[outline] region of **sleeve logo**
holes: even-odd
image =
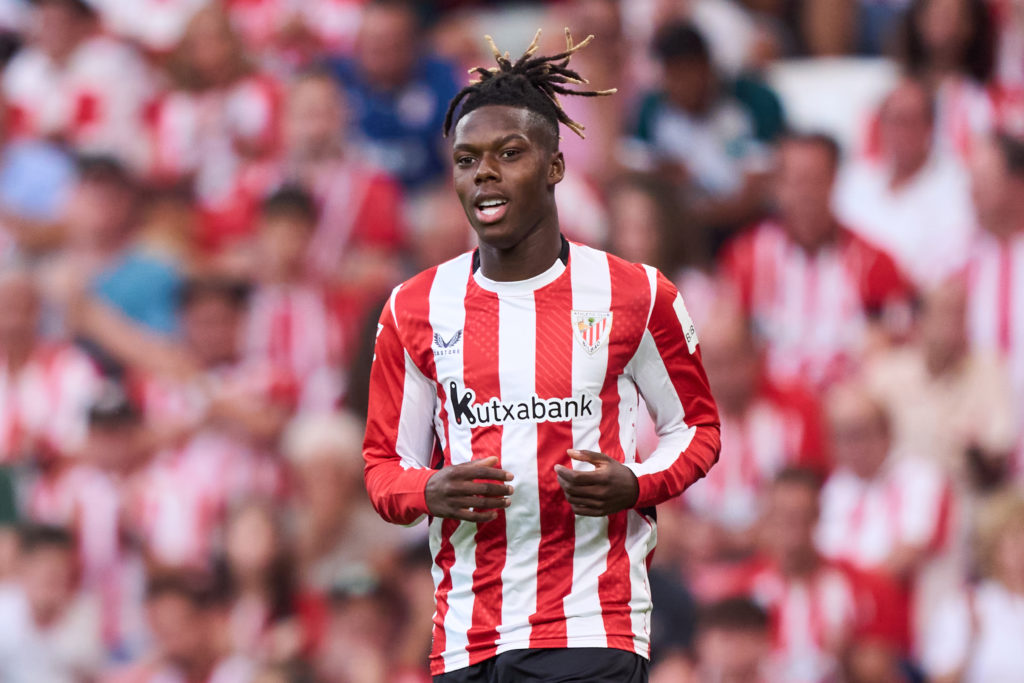
[[[688,350],[692,355],[695,351],[698,344],[698,339],[696,329],[686,308],[681,295],[677,294],[673,304],[673,308],[680,323]]]
[[[461,351],[460,342],[462,338],[462,331],[461,329],[454,332],[447,340],[438,332],[434,332],[433,337],[433,351],[435,356],[442,356],[453,355]]]
[[[572,310],[572,325],[574,337],[589,355],[594,355],[609,338],[612,324],[612,311],[600,312]]]

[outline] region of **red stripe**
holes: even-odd
[[[575,517],[559,485],[553,469],[555,464],[572,466],[566,451],[574,447],[571,422],[542,422],[537,424],[537,463],[541,537],[538,552],[537,583],[537,610],[529,619],[532,629],[530,647],[566,647],[567,639],[563,599],[569,594],[572,585],[573,555],[575,547]],[[552,284],[535,291],[535,307],[538,312],[536,324],[536,392],[541,399],[572,397],[572,351],[574,343],[571,318],[572,300],[571,278],[567,272]]]
[[[476,567],[473,574],[473,593],[474,597],[471,627],[466,635],[471,666],[496,654],[497,626],[501,621],[502,595],[501,573],[505,566],[506,546],[505,511],[499,511],[496,519],[479,525],[475,536],[476,550]],[[485,404],[495,397],[500,397],[499,366],[499,303],[497,295],[480,288],[471,280],[465,301],[466,311],[464,335],[470,342],[463,345],[464,386],[475,391],[477,405],[483,410],[490,410]],[[471,437],[472,459],[477,460],[497,455],[500,465],[502,428],[499,424],[473,428]]]
[[[437,554],[434,558],[434,564],[442,569],[442,578],[437,587],[435,593],[436,607],[433,619],[433,631],[432,646],[430,656],[430,670],[432,675],[438,675],[444,672],[444,665],[442,654],[446,647],[446,634],[444,624],[449,607],[447,597],[452,587],[452,576],[450,571],[455,559],[454,547],[451,542],[451,536],[458,527],[459,521],[451,519],[443,519],[441,527],[441,543]]]
[[[1012,281],[1011,244],[1007,243],[999,246],[998,306],[997,310],[998,318],[998,332],[999,348],[1006,353],[1011,347],[1011,291]]]
[[[623,352],[633,353],[634,349],[628,340],[639,338],[638,330],[644,321],[627,313],[622,305],[623,294],[635,300],[623,288],[649,287],[646,277],[637,278],[635,269],[630,279],[621,263],[609,258],[611,289],[610,308],[613,312],[613,324],[608,343],[608,365],[604,384],[600,394],[602,408],[599,441],[601,452],[620,462],[625,460],[619,433],[619,408],[620,398],[617,379],[628,360]],[[634,647],[630,610],[631,586],[630,561],[625,547],[630,510],[608,516],[609,547],[606,570],[598,577],[598,589],[605,629],[608,639],[608,647],[632,651]]]

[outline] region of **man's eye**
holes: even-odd
[[[502,158],[513,158],[521,154],[521,151],[517,149],[507,149],[502,152]]]
[[[473,158],[468,156],[461,156],[456,159],[456,165],[463,167],[469,166],[473,162]]]

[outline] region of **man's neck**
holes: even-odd
[[[557,214],[551,224],[539,225],[517,244],[512,247],[504,249],[492,246],[481,241],[479,246],[480,270],[484,277],[497,282],[510,282],[526,280],[541,274],[548,270],[559,258],[562,247],[562,238],[558,229]]]
[[[890,190],[894,191],[898,191],[911,182],[921,171],[927,163],[928,157],[925,156],[911,164],[897,165],[893,167],[889,183]]]

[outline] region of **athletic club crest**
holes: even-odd
[[[574,336],[588,354],[593,355],[606,342],[609,337],[612,324],[612,315],[610,311],[601,312],[572,310],[572,324]]]

